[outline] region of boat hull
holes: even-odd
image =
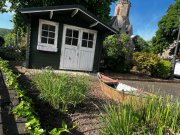
[[[110,86],[103,82],[99,76],[98,77],[100,83],[101,89],[105,95],[111,99],[119,102],[124,102],[122,103],[128,102],[128,103],[130,102],[138,104],[137,103],[137,102],[140,103],[144,102],[144,99],[148,99],[146,98],[153,96],[153,94],[148,92],[143,91],[139,91],[138,94],[138,95],[126,93],[123,91],[119,91],[116,89]],[[145,95],[147,96],[141,96],[142,94]]]

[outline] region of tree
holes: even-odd
[[[0,35],[1,37],[5,37],[7,34],[11,32],[11,30],[10,29],[0,28]]]
[[[16,35],[14,33],[11,33],[7,34],[4,38],[5,42],[5,46],[14,46]]]
[[[14,30],[17,31],[24,32],[26,29],[25,25],[22,20],[23,20],[21,16],[20,17],[19,9],[27,7],[32,7],[49,6],[67,5],[74,4],[80,4],[84,6],[88,10],[93,13],[102,20],[104,21],[108,21],[110,19],[109,15],[110,11],[110,5],[111,3],[117,1],[115,0],[10,0],[8,1],[12,4],[10,8],[10,11],[14,11],[15,13],[13,18],[14,26]],[[3,6],[0,7],[1,9]]]
[[[5,6],[6,8],[5,2],[6,4],[6,0],[1,0],[0,3],[0,12],[6,12]]]
[[[138,35],[137,36],[133,38],[133,42],[135,47],[135,52],[149,52],[150,48],[149,43],[148,45],[148,41],[147,43],[143,38]]]
[[[109,36],[105,39],[104,44],[103,55],[104,67],[111,70],[111,71],[120,72],[129,72],[131,66],[131,62],[130,60],[131,54],[129,48],[130,38],[129,36],[125,34],[120,34],[122,35],[113,35]]]
[[[2,37],[0,37],[0,48],[5,42],[3,37]]]
[[[152,49],[154,53],[163,53],[163,50],[167,48],[176,40],[178,32],[178,28],[180,21],[179,23],[180,9],[180,0],[175,0],[175,4],[170,5],[167,11],[166,16],[165,14],[159,22],[158,25],[158,29],[155,36],[152,39]]]

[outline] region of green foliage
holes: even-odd
[[[142,73],[151,74],[151,76],[158,77],[166,79],[170,77],[171,73],[171,69],[172,67],[171,62],[159,58],[158,55],[150,53],[144,53],[136,52],[135,54],[134,52],[133,59],[133,63],[135,67],[136,70],[142,72]]]
[[[0,37],[4,37],[3,38],[12,31],[9,29],[0,28]]]
[[[80,103],[85,99],[88,88],[88,79],[82,76],[71,76],[67,74],[58,74],[60,75],[55,74],[52,70],[44,70],[42,74],[39,74],[35,75],[34,80],[34,82],[37,88],[40,92],[40,97],[45,101],[49,103],[56,109],[58,109],[63,112],[66,112],[69,106],[75,106]]]
[[[97,16],[104,21],[106,21],[110,20],[109,14],[110,12],[110,7],[111,3],[116,1],[117,0],[112,0],[104,1],[106,0],[101,1],[95,0],[59,0],[30,0],[32,1],[26,0],[10,0],[8,1],[12,4],[10,10],[15,12],[13,19],[14,26],[14,30],[17,31],[19,31],[19,33],[25,33],[26,29],[24,22],[21,16],[20,17],[19,9],[26,7],[42,7],[51,6],[68,5],[79,4],[84,6],[87,10],[93,13]]]
[[[108,104],[104,106],[104,111],[101,116],[101,120],[103,125],[103,127],[101,131],[103,135],[140,135],[138,134],[147,135],[145,134],[162,135],[168,133],[172,134],[179,133],[180,131],[179,119],[180,117],[180,104],[177,100],[175,103],[170,101],[170,97],[166,96],[165,98],[159,97],[160,98],[155,97],[146,99],[144,105],[143,104],[140,108],[138,104],[120,104],[116,105],[112,104]]]
[[[16,91],[19,98],[21,102],[14,108],[13,107],[12,113],[17,117],[22,117],[27,118],[27,122],[25,124],[25,128],[27,128],[30,134],[33,135],[44,135],[48,134],[46,132],[41,126],[40,120],[38,119],[37,115],[32,106],[32,102],[25,94],[20,88],[19,83],[18,85],[17,78],[20,76],[18,75],[13,74],[12,70],[9,69],[9,65],[7,61],[5,61],[0,58],[0,70],[4,73],[5,77],[5,81],[6,85],[9,89],[13,89]],[[52,129],[52,131],[50,133],[52,132],[52,134],[50,135],[59,135],[63,132],[67,132],[70,133],[68,129],[66,124],[63,121],[62,123],[62,128],[58,128]],[[74,128],[77,126],[73,125],[73,129]],[[57,131],[55,134],[54,131],[58,130]]]
[[[148,42],[146,42],[143,38],[138,35],[134,38],[133,37],[133,42],[135,46],[135,52],[149,52],[150,50],[150,44],[149,46]]]
[[[3,47],[0,48],[0,57],[4,58],[2,59],[13,60],[19,60],[21,61],[25,59],[25,54],[26,50],[25,46],[18,47],[20,46],[15,46],[15,42],[16,36],[14,33],[9,33],[4,37],[5,43],[3,46]]]
[[[8,88],[13,88],[17,89],[19,87],[17,82],[17,78],[20,76],[18,75],[13,74],[11,70],[9,70],[9,63],[8,62],[3,60],[0,58],[0,70],[2,70],[5,74],[6,75],[4,79],[5,79],[6,85]]]
[[[152,73],[152,72],[154,68],[158,63],[160,59],[159,59],[158,55],[150,53],[146,53],[146,52],[143,53],[137,52],[136,51],[133,55],[133,64],[136,68],[137,70],[143,73],[147,73],[148,74]]]
[[[170,77],[171,76],[172,66],[171,62],[170,62],[166,60],[161,59],[156,66],[152,72],[153,76],[162,78],[166,79]]]
[[[127,60],[129,59],[131,54],[128,51],[128,46],[127,48],[130,39],[128,35],[124,34],[119,35],[121,36],[117,35],[112,35],[107,37],[104,42],[104,52],[103,56],[104,64],[109,69],[116,72],[128,72],[130,69],[130,61]]]
[[[15,116],[16,114],[16,117],[26,117],[27,119],[26,127],[31,134],[38,135],[44,135],[45,131],[41,128],[40,123],[40,122],[36,116],[34,110],[33,111],[31,100],[27,97],[25,95],[20,88],[18,82],[17,83],[17,78],[20,76],[18,75],[13,74],[12,70],[9,69],[9,65],[7,61],[5,61],[0,58],[0,69],[5,75],[5,82],[7,87],[12,89],[16,90],[17,94],[19,97],[21,101],[18,106],[15,107],[12,111]],[[32,121],[34,121],[37,123],[32,123]]]
[[[5,47],[1,47],[0,50],[0,57],[2,57],[4,59],[8,60],[12,60],[23,61],[25,59],[26,49],[23,45],[23,47],[18,47],[9,46]]]
[[[1,0],[0,3],[0,12],[3,12],[1,13],[6,12],[6,8],[5,10],[6,4],[5,6],[6,0]]]
[[[55,128],[49,132],[49,135],[59,135],[65,132],[67,133],[71,133],[70,132],[67,126],[67,125],[63,120],[62,124],[62,128],[56,129],[58,128]],[[73,128],[76,128],[76,125],[73,125]]]
[[[16,35],[13,33],[8,33],[4,38],[5,42],[5,46],[14,46],[15,42]]]
[[[0,37],[0,47],[4,45],[5,42],[3,37]]]
[[[159,21],[158,26],[159,27],[155,37],[153,37],[152,42],[152,51],[155,53],[162,53],[164,48],[165,49],[167,48],[175,41],[173,40],[177,39],[178,31],[179,22],[179,18],[178,18],[180,14],[180,0],[175,0],[175,4],[170,5],[167,11],[167,14],[163,16],[161,20]],[[175,29],[175,33],[174,31]]]

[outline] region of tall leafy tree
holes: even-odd
[[[6,0],[1,0],[0,3],[0,12],[5,12],[6,11],[5,7],[6,7],[5,3],[6,5]]]
[[[84,6],[88,10],[93,13],[102,20],[104,21],[108,21],[110,19],[109,15],[110,11],[110,5],[111,3],[117,1],[115,0],[7,0],[12,4],[10,10],[15,12],[13,19],[14,25],[15,32],[16,31],[25,31],[25,26],[20,15],[19,10],[19,9],[27,7],[33,7],[50,6],[67,5],[75,4],[79,4]],[[2,1],[0,5],[1,6],[0,8],[2,8],[4,4]],[[4,1],[6,0],[2,0]]]
[[[180,23],[179,21],[180,13],[180,0],[175,0],[175,3],[169,6],[168,10],[167,11],[166,15],[164,15],[160,21],[159,20],[158,27],[159,27],[157,31],[155,36],[152,39],[152,49],[154,53],[162,53],[164,49],[168,48],[177,38],[178,32],[178,27]]]
[[[135,47],[135,51],[138,52],[149,52],[150,48],[150,46],[147,41],[146,41],[141,37],[138,35],[134,38],[133,37],[133,42]]]
[[[123,34],[119,35],[111,35],[107,37],[106,38],[104,42],[104,46],[103,53],[102,61],[104,62],[103,65],[106,69],[110,69],[111,71],[120,72],[129,72],[131,67],[131,62],[132,52],[130,48],[129,49],[130,39],[129,35]]]

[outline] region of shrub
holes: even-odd
[[[67,74],[58,74],[60,75],[55,74],[52,70],[44,70],[42,74],[39,74],[35,75],[34,80],[35,85],[40,92],[40,97],[45,101],[51,104],[54,108],[64,112],[68,109],[68,107],[73,105],[74,107],[85,99],[88,88],[88,79],[82,76],[71,76]]]
[[[27,48],[23,47],[18,48],[20,47],[6,46],[5,47],[1,47],[0,50],[0,57],[4,58],[2,59],[11,60],[24,60],[25,58],[25,53],[26,49]]]
[[[156,77],[158,77],[166,79],[170,77],[171,76],[172,66],[171,62],[170,62],[166,60],[161,59],[157,64],[153,71],[152,70],[152,75]]]
[[[147,99],[144,105],[143,106],[139,108],[139,105],[131,104],[120,104],[116,105],[112,104],[108,104],[104,106],[104,111],[101,115],[101,122],[103,123],[103,127],[101,131],[103,135],[137,135],[141,134],[146,135],[144,134],[162,135],[167,133],[172,134],[179,133],[180,131],[179,119],[180,117],[180,105],[178,101],[174,103],[170,101],[170,97],[168,96],[165,98],[153,98]]]
[[[3,46],[5,42],[3,37],[0,36],[0,47]]]
[[[133,65],[135,66],[134,69],[143,73],[150,74],[151,76],[158,77],[166,79],[166,78],[170,77],[171,73],[171,68],[172,66],[170,62],[166,60],[160,59],[158,56],[158,55],[150,53],[144,53],[136,52],[135,54],[134,52],[133,59]]]
[[[130,59],[130,53],[128,51],[129,38],[127,35],[123,34],[119,35],[121,36],[117,35],[112,35],[107,37],[104,42],[104,50],[103,57],[104,65],[106,68],[116,72],[127,72],[129,71],[131,66]]]
[[[144,52],[145,53],[135,52],[133,55],[133,65],[136,66],[136,69],[141,72],[144,73],[151,74],[152,71],[159,61],[160,60],[158,56],[155,54],[148,53]]]

